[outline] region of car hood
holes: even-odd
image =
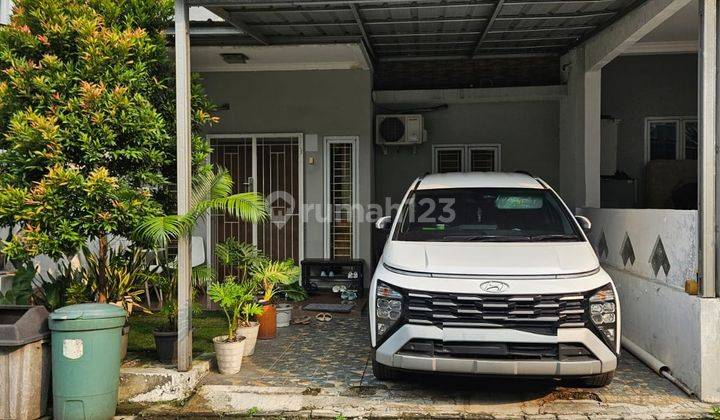
[[[403,270],[440,274],[509,276],[528,275],[536,276],[576,274],[596,270],[599,266],[599,262],[590,244],[586,242],[499,243],[495,242],[478,243],[418,242],[389,241],[384,248],[383,261],[387,266]]]

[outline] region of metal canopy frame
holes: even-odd
[[[188,6],[204,6],[220,16],[237,32],[233,34],[208,31],[208,26],[217,28],[217,23],[195,25],[193,35],[198,44],[271,45],[361,42],[374,60],[470,58],[489,55],[546,54],[562,54],[647,0],[370,0],[187,0]]]

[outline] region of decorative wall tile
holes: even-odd
[[[656,277],[661,267],[666,275],[667,276],[671,267],[665,248],[659,234],[653,248],[650,259],[649,263],[650,262]]]
[[[625,238],[621,247],[620,253],[622,257],[623,263],[626,267],[629,261],[631,266],[634,265],[635,259],[635,255],[632,243],[628,233],[625,233]]]
[[[606,238],[605,233],[606,232],[602,231],[598,242],[597,249],[598,257],[602,260],[607,259],[609,250]]]

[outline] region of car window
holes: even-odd
[[[394,239],[402,241],[437,241],[460,242],[488,241],[507,242],[540,241],[582,241],[583,238],[572,219],[555,195],[549,190],[514,188],[451,188],[445,189],[417,190],[409,196],[401,212]]]

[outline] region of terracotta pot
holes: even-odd
[[[218,369],[221,374],[234,374],[240,371],[242,362],[245,344],[245,338],[239,338],[239,341],[226,342],[228,335],[213,337],[213,343],[216,355]]]
[[[238,327],[235,335],[245,337],[244,356],[249,356],[253,355],[256,343],[258,337],[259,323],[257,322],[251,322],[251,326],[247,327]]]
[[[276,337],[277,329],[277,317],[276,308],[274,304],[264,304],[263,309],[263,313],[257,317],[259,324],[258,339],[264,340],[265,339],[271,339]]]

